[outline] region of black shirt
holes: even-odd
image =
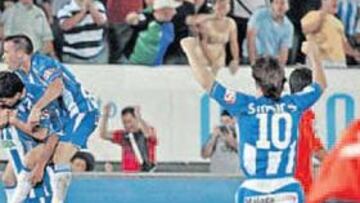
[[[185,38],[185,37],[189,36],[189,27],[186,23],[186,18],[191,15],[195,15],[195,8],[194,4],[190,3],[191,2],[184,1],[182,5],[176,8],[176,12],[177,12],[172,21],[174,23],[175,35],[175,39],[168,49],[167,55],[168,54],[175,54],[180,52],[181,53],[180,43],[181,39]]]

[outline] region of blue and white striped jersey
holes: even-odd
[[[302,92],[295,94],[282,96],[279,101],[274,101],[268,98],[251,96],[240,92],[236,92],[228,89],[216,82],[212,88],[211,95],[220,105],[236,117],[239,127],[240,137],[239,150],[241,167],[248,178],[277,178],[281,177],[292,176],[294,172],[298,134],[298,124],[302,114],[305,110],[313,105],[319,98],[322,92],[321,87],[315,83],[307,88]]]
[[[90,93],[85,90],[72,73],[62,64],[54,59],[46,56],[39,53],[35,53],[32,57],[32,62],[30,72],[26,73],[20,69],[16,71],[26,86],[30,84],[40,85],[46,89],[54,80],[61,77],[63,81],[64,86],[64,90],[61,96],[60,104],[64,106],[71,118],[72,117],[80,113],[90,112],[97,111],[97,106],[94,97]]]

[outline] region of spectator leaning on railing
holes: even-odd
[[[288,57],[289,50],[292,46],[293,41],[294,29],[293,25],[285,14],[289,9],[289,5],[287,0],[271,0],[271,8],[261,8],[256,11],[250,19],[248,24],[248,28],[247,35],[249,56],[251,64],[254,64],[256,59],[263,56],[271,56],[277,58],[282,65],[286,64]]]
[[[173,41],[175,36],[174,31],[174,26],[171,21],[176,13],[174,1],[170,0],[155,0],[153,6],[153,10],[151,13],[145,12],[138,14],[133,13],[132,15],[127,17],[128,22],[138,33],[134,48],[133,48],[129,57],[128,63],[133,64],[147,65],[151,66],[155,66],[163,64],[164,57],[169,46]]]
[[[45,54],[55,57],[55,54],[53,44],[53,35],[45,14],[38,6],[34,5],[33,0],[19,0],[15,5],[5,11],[1,19],[1,29],[0,37],[2,38],[10,36],[17,35],[21,34],[26,35],[31,39],[34,45],[34,50],[39,51]]]
[[[105,25],[107,22],[106,11],[104,5],[100,2],[96,0],[72,0],[70,4],[65,5],[58,13],[57,16],[60,22],[60,26],[63,31],[64,42],[62,52],[63,50],[62,60],[67,63],[104,64],[108,62],[108,54],[105,36]]]
[[[153,171],[155,168],[156,160],[155,162],[157,139],[155,129],[152,127],[145,121],[142,118],[139,107],[127,107],[123,109],[121,113],[124,129],[122,130],[108,131],[107,127],[110,111],[110,105],[105,105],[103,112],[103,117],[99,127],[100,132],[100,136],[102,139],[111,141],[112,143],[120,145],[122,148],[122,164],[121,168],[123,172],[130,172]]]

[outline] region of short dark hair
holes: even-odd
[[[310,69],[304,67],[302,68],[298,68],[293,71],[292,72],[289,79],[289,82],[291,93],[294,93],[302,91],[303,89],[312,83],[313,79],[312,72]]]
[[[277,59],[270,57],[264,57],[257,59],[255,63],[252,67],[252,75],[256,83],[261,89],[265,97],[267,97],[273,100],[277,101],[280,99],[282,92],[284,88],[284,84],[286,81],[284,68],[282,67]]]
[[[130,107],[126,107],[121,111],[121,115],[124,116],[127,114],[131,114],[134,118],[135,116],[135,111],[134,107],[132,107],[128,106]]]
[[[6,71],[1,71],[0,74],[0,98],[10,98],[14,97],[17,93],[21,93],[23,91],[24,87],[24,85],[19,76],[14,73]]]
[[[223,110],[221,113],[221,117],[227,116],[228,117],[233,118],[233,117],[227,110]]]
[[[72,158],[71,161],[72,162],[76,159],[80,159],[85,161],[86,165],[86,169],[87,173],[89,171],[93,171],[95,167],[95,159],[93,155],[91,153],[78,151]]]
[[[8,42],[10,41],[14,43],[17,50],[18,49],[23,50],[26,54],[31,55],[33,53],[34,49],[33,44],[31,40],[28,36],[24,35],[11,35],[13,36],[9,36],[4,39],[4,42]]]

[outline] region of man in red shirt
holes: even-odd
[[[299,126],[299,134],[297,156],[296,168],[295,173],[295,177],[299,180],[303,187],[305,194],[308,193],[313,181],[312,176],[312,157],[314,156],[321,160],[326,156],[326,152],[320,139],[316,135],[316,130],[314,129],[315,115],[313,111],[309,108],[302,116]],[[290,89],[292,94],[303,91],[308,85],[312,84],[312,73],[310,69],[304,68],[300,68],[293,71],[290,76]]]
[[[121,113],[124,129],[114,131],[110,132],[107,130],[107,126],[109,118],[110,109],[110,105],[105,105],[103,112],[103,117],[99,127],[100,133],[101,138],[112,142],[121,146],[122,148],[122,165],[121,167],[123,172],[130,172],[151,171],[155,169],[156,152],[157,138],[156,133],[154,128],[150,126],[143,120],[141,116],[139,107],[127,107],[123,109]]]

